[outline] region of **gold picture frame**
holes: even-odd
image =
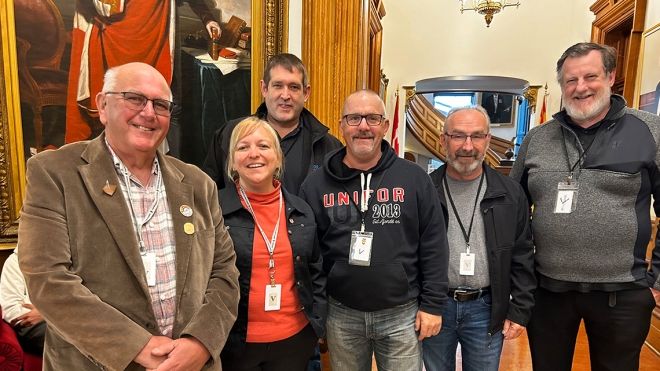
[[[638,65],[637,78],[635,85],[635,92],[633,105],[635,108],[658,114],[660,106],[659,100],[660,98],[660,22],[644,32],[643,31]]]
[[[18,78],[18,74],[13,0],[0,0],[0,61],[2,65],[0,72],[0,249],[9,249],[15,247],[17,235],[19,214],[25,190],[25,160],[23,150],[23,139]],[[275,54],[286,51],[288,40],[288,0],[251,0],[253,40],[261,42],[252,42],[251,106],[253,112],[261,101],[259,85],[266,61]]]

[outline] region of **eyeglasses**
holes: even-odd
[[[151,101],[155,114],[166,117],[170,117],[175,107],[175,103],[162,99],[151,99],[139,93],[131,92],[105,92],[106,95],[111,94],[122,95],[122,97],[127,103],[128,108],[135,111],[142,111],[146,105],[148,101]]]
[[[457,143],[465,143],[469,137],[474,143],[480,143],[487,139],[490,134],[485,134],[481,133],[471,134],[470,135],[459,133],[460,134],[455,134],[443,133],[453,141]]]
[[[378,114],[369,114],[365,115],[355,114],[347,114],[342,117],[349,126],[359,126],[362,120],[364,118],[369,126],[379,126],[382,122],[384,118],[384,115]]]

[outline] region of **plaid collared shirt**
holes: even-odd
[[[158,162],[158,157],[155,158],[152,170],[153,175],[149,183],[145,188],[138,179],[134,177],[110,147],[106,140],[106,145],[110,151],[118,176],[121,189],[124,196],[133,212],[131,216],[134,228],[140,225],[144,249],[140,254],[153,253],[156,259],[156,284],[148,286],[151,298],[152,307],[162,335],[171,337],[173,328],[176,308],[176,256],[174,230],[173,222],[166,196],[165,187],[159,179],[162,175]],[[145,220],[154,204],[157,203],[154,213],[149,219]],[[126,181],[127,176],[130,184],[130,197]]]

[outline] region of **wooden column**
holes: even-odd
[[[332,134],[340,138],[339,123],[343,101],[353,91],[363,88],[370,88],[378,90],[378,85],[371,86],[371,69],[378,68],[376,72],[380,77],[380,53],[381,35],[380,17],[371,20],[370,13],[376,16],[385,12],[371,11],[375,4],[382,9],[381,1],[367,0],[337,0],[333,1],[311,0],[303,0],[302,59],[308,69],[312,91],[306,107],[322,122],[329,127]],[[373,31],[370,23],[378,24],[378,38]],[[375,50],[378,55],[373,55]]]

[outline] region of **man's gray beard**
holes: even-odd
[[[465,165],[460,163],[459,161],[454,161],[449,155],[447,158],[447,162],[449,166],[450,166],[460,174],[463,175],[467,175],[473,172],[482,165],[485,155],[485,151],[484,154],[469,164]]]
[[[565,104],[564,107],[568,116],[575,121],[586,121],[591,119],[595,117],[600,113],[606,108],[610,101],[611,95],[611,89],[604,94],[602,98],[600,98],[586,111],[582,111],[575,109],[569,104]]]

